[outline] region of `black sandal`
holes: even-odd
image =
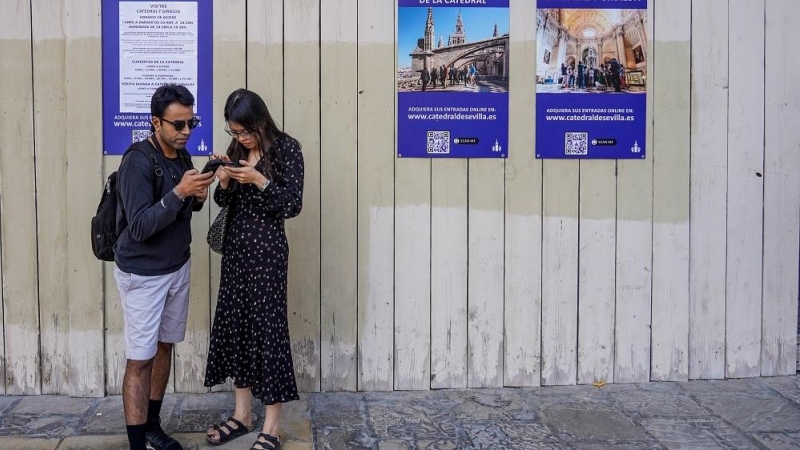
[[[255,427],[255,424],[248,427],[243,424],[231,416],[223,422],[218,425],[212,425],[211,429],[207,430],[207,433],[212,430],[217,431],[219,437],[218,440],[212,440],[211,436],[206,435],[206,440],[210,445],[215,446],[221,445],[231,441],[239,437],[249,434]],[[230,425],[234,425],[238,428],[234,428]]]
[[[279,450],[282,448],[280,436],[276,437],[266,433],[259,433],[258,437],[255,443],[251,446],[250,450]]]

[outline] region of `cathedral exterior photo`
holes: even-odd
[[[504,8],[436,8],[400,7],[399,11],[398,28],[398,69],[397,86],[399,92],[434,90],[444,92],[508,92],[509,57],[508,10]],[[475,23],[468,33],[469,22],[468,17],[480,17],[480,24]],[[437,36],[436,20],[438,16],[441,27],[450,30]],[[452,17],[452,21],[445,20]]]

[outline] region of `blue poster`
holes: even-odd
[[[398,123],[397,157],[453,157],[457,158],[508,157],[509,17],[509,0],[398,0],[397,87]]]
[[[213,0],[171,0],[167,1],[115,0],[102,0],[103,152],[107,155],[121,155],[131,143],[145,139],[150,135],[150,99],[157,88],[163,84],[172,83],[185,85],[195,97],[195,114],[201,124],[193,130],[186,147],[192,155],[207,155],[211,153],[213,100],[212,59],[213,37]]]
[[[536,23],[537,28],[536,111],[536,158],[608,158],[612,159],[645,158],[646,119],[647,43],[647,0],[538,0]]]

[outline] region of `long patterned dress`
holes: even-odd
[[[287,315],[287,275],[289,250],[284,228],[284,220],[298,215],[301,211],[304,169],[302,153],[298,142],[287,136],[278,139],[273,145],[273,179],[263,193],[254,184],[244,184],[230,190],[224,190],[217,186],[213,199],[221,206],[229,205],[230,213],[223,253],[220,289],[211,336],[205,382],[206,387],[224,383],[230,377],[237,388],[251,387],[253,395],[267,405],[299,399],[296,383],[291,351]],[[256,169],[264,173],[263,165],[257,164]]]

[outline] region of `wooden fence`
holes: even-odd
[[[800,61],[792,51],[800,13],[795,0],[650,0],[648,26],[648,157],[644,160],[543,161],[534,159],[535,119],[536,1],[511,0],[510,156],[507,160],[403,159],[395,158],[395,2],[391,0],[215,0],[214,5],[214,147],[225,148],[221,105],[232,90],[245,86],[263,95],[282,126],[303,143],[307,171],[303,214],[290,221],[290,323],[298,382],[303,390],[389,390],[639,382],[794,374],[796,364],[800,214]],[[89,245],[89,219],[94,213],[105,176],[117,167],[120,158],[101,155],[101,0],[3,0],[0,6],[0,278],[2,285],[2,393],[95,396],[120,393],[124,359],[121,313],[111,265],[95,261]],[[177,347],[169,390],[202,393],[206,353],[219,282],[220,258],[209,252],[203,238],[216,207],[195,217],[190,317],[186,341]]]

